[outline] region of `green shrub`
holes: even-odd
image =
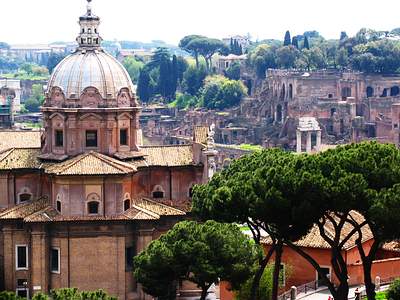
[[[39,293],[35,293],[32,298],[32,300],[49,300],[49,299],[48,295],[44,294],[45,293],[37,292]]]
[[[21,300],[25,298],[23,298],[18,296],[13,292],[2,291],[1,293],[0,291],[0,300]]]
[[[390,300],[400,300],[400,279],[396,279],[390,286],[387,292],[387,299]]]

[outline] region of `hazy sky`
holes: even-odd
[[[363,26],[380,30],[389,30],[400,26],[400,0],[240,0],[111,0],[93,0],[93,12],[102,18],[100,33],[104,39],[149,41],[158,39],[176,44],[180,38],[188,34],[199,34],[219,38],[236,34],[250,33],[253,39],[274,38],[283,39],[284,32],[288,29],[294,34],[300,34],[307,30],[317,30],[327,38],[338,38],[340,31],[345,30],[350,36]],[[85,12],[86,0],[0,0],[0,40],[12,43],[45,43],[59,40],[70,41],[74,40],[78,32],[77,18]]]

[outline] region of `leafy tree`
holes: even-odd
[[[307,171],[306,159],[313,161],[314,157],[298,156],[277,149],[261,151],[234,161],[228,168],[217,174],[205,185],[195,187],[193,198],[193,212],[202,219],[213,219],[225,222],[235,222],[248,225],[256,243],[260,243],[261,231],[267,232],[272,241],[272,246],[263,259],[259,261],[259,268],[253,280],[250,299],[255,299],[259,281],[270,258],[275,250],[275,263],[273,281],[272,299],[276,299],[278,290],[279,268],[283,242],[287,239],[296,240],[306,234],[313,224],[319,217],[321,213],[313,203],[321,200],[319,195],[314,195],[315,186],[310,187],[310,183],[319,183],[323,185],[320,174],[315,174]],[[318,269],[322,276],[328,281],[321,268]]]
[[[347,39],[348,37],[346,32],[344,31],[343,30],[340,34],[340,41],[343,41]]]
[[[240,67],[240,63],[238,62],[233,62],[225,71],[225,76],[230,79],[233,80],[239,80],[240,78],[241,72]]]
[[[344,48],[340,48],[337,53],[336,60],[336,64],[342,68],[344,68],[348,66],[349,62],[349,58],[347,50]]]
[[[48,295],[44,294],[45,293],[37,292],[39,293],[35,293],[32,298],[32,300],[49,300],[49,299]]]
[[[315,30],[311,30],[313,31],[305,31],[303,34],[303,36],[309,38],[307,39],[313,38],[317,38],[321,37],[319,32]]]
[[[195,59],[196,63],[196,67],[199,68],[199,59],[198,59],[200,54],[199,49],[196,44],[190,44],[193,40],[201,38],[205,38],[204,36],[200,35],[188,35],[181,39],[179,43],[179,47],[183,50],[191,54]]]
[[[194,68],[196,67],[189,66],[188,68],[183,75],[184,80],[183,81],[183,90],[191,95],[197,95],[199,91],[203,85],[203,82],[207,75],[207,71],[206,71],[205,67],[201,66],[198,68]]]
[[[289,30],[287,30],[284,37],[284,41],[283,46],[287,46],[291,45],[291,38]]]
[[[296,59],[299,57],[300,53],[296,48],[291,45],[289,46],[285,46],[278,49],[276,53],[277,59],[277,64],[282,68],[287,68],[285,69],[293,68],[295,65]]]
[[[396,279],[390,286],[387,292],[387,299],[390,300],[395,300],[400,299],[400,279]]]
[[[261,249],[255,246],[240,230],[236,225],[219,223],[211,221],[201,224],[191,221],[185,221],[177,224],[158,240],[151,242],[147,249],[134,258],[135,277],[143,286],[145,291],[154,297],[164,298],[167,293],[169,299],[173,299],[176,293],[175,289],[177,280],[187,280],[196,284],[202,291],[201,300],[206,298],[208,290],[213,283],[217,283],[221,280],[230,282],[232,288],[236,289],[252,275],[251,267],[261,254]],[[170,293],[166,292],[172,290]]]
[[[310,49],[303,49],[301,53],[302,53],[303,59],[306,64],[306,66],[308,70],[315,69],[321,69],[326,67],[326,57],[325,59],[324,54],[322,51],[319,47],[314,47]]]
[[[65,54],[59,53],[53,53],[55,52],[51,53],[48,59],[47,64],[47,69],[48,69],[50,73],[52,73],[54,69],[66,56]]]
[[[177,58],[176,65],[177,75],[178,83],[182,83],[183,79],[183,75],[187,69],[188,68],[188,64],[185,58],[184,58],[180,56],[178,57]]]
[[[310,48],[309,39],[306,35],[304,38],[304,42],[303,49],[307,49],[309,50]]]
[[[10,49],[10,45],[8,43],[4,42],[0,42],[0,49],[6,49],[6,50]]]
[[[390,31],[390,34],[398,36],[400,36],[400,27],[399,27],[397,28],[396,28]]]
[[[257,300],[270,300],[272,295],[272,283],[273,269],[274,271],[273,265],[269,264],[265,269],[260,279],[260,282],[256,297]],[[241,286],[239,290],[235,292],[235,300],[246,300],[250,299],[251,295],[252,280],[250,279],[243,284]]]
[[[30,112],[39,112],[40,110],[40,106],[43,104],[44,100],[43,86],[39,84],[35,84],[33,85],[32,86],[32,94],[25,102],[25,108]]]
[[[205,83],[202,91],[203,105],[210,109],[223,109],[228,107],[232,107],[238,105],[241,100],[246,93],[246,90],[243,84],[239,81],[234,80],[230,80],[222,76],[216,75],[214,76],[210,76],[205,79]]]
[[[270,46],[266,44],[261,44],[254,49],[249,55],[249,63],[255,70],[258,77],[262,79],[265,78],[265,73],[268,68],[277,68],[276,47],[274,46]]]
[[[211,65],[211,57],[217,52],[225,54],[229,51],[227,47],[221,40],[203,37],[204,38],[197,38],[192,40],[188,43],[186,47],[190,49],[196,49],[196,52],[204,57],[206,64],[207,71],[210,71]],[[198,65],[198,63],[196,60],[196,64]]]
[[[137,83],[139,78],[140,70],[144,67],[144,63],[132,57],[128,57],[124,59],[123,64],[123,65],[126,69],[133,83]]]
[[[16,295],[14,292],[2,291],[0,293],[0,299],[5,300],[20,300],[25,299],[21,297]]]

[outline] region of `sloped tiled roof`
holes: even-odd
[[[145,161],[148,166],[180,166],[193,165],[193,156],[192,145],[175,145],[173,146],[145,146],[141,147],[141,152],[145,153]]]
[[[0,214],[0,219],[5,220],[19,219],[23,219],[33,214],[38,211],[42,210],[43,209],[49,205],[49,200],[45,197],[44,197],[37,200],[28,202],[23,204],[20,204],[16,206],[6,210],[1,213]]]
[[[318,226],[314,225],[311,229],[308,234],[301,239],[293,243],[299,247],[312,248],[331,249],[330,245],[324,240],[320,233]],[[361,228],[363,238],[361,242],[365,242],[373,238],[372,232],[367,224]],[[354,233],[344,245],[343,249],[348,250],[356,246],[355,242],[358,237],[358,233]],[[346,222],[342,229],[341,233],[340,242],[353,230],[353,226]],[[325,232],[329,238],[334,238],[334,233],[333,225],[331,222],[327,221],[324,227]],[[360,214],[358,212],[352,211],[351,214],[355,221],[360,224],[364,221],[364,217]],[[262,241],[262,243],[269,244],[272,242],[270,237],[265,237]]]
[[[8,150],[4,150],[0,155],[0,170],[21,169],[35,169],[40,168],[41,164],[37,157],[40,153],[40,149],[34,148],[13,148]]]
[[[194,129],[194,142],[202,144],[207,144],[208,131],[208,127],[202,126],[196,126]]]
[[[131,173],[136,171],[136,168],[130,164],[126,163],[102,154],[96,152],[90,151],[61,163],[55,164],[47,168],[46,172],[51,174],[62,175],[119,175]]]
[[[0,151],[6,150],[12,148],[41,148],[41,131],[16,131],[8,130],[6,131],[0,131]]]
[[[141,220],[157,220],[164,216],[176,216],[185,215],[186,213],[177,209],[146,199],[140,200],[136,200],[130,209],[119,214],[102,216],[104,215],[88,215],[64,216],[52,207],[48,199],[44,197],[37,200],[32,201],[7,209],[0,213],[0,220],[14,220],[21,219],[25,222],[30,223],[53,222],[82,221],[118,221]]]
[[[161,216],[170,216],[185,215],[185,212],[167,205],[148,199],[144,198],[140,198],[133,201],[133,207],[139,207],[140,209],[144,209],[148,211],[150,211],[157,214]]]

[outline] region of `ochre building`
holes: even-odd
[[[75,52],[64,59],[55,69],[49,82],[43,107],[44,130],[31,132],[11,131],[0,131],[0,288],[16,292],[22,296],[30,296],[39,291],[47,293],[52,289],[67,287],[76,287],[83,290],[103,289],[119,299],[142,299],[146,297],[133,277],[132,258],[152,241],[178,221],[187,218],[193,185],[205,182],[215,172],[214,149],[204,130],[195,130],[194,142],[188,145],[172,146],[142,146],[139,118],[140,110],[129,75],[121,64],[101,48],[101,38],[98,31],[100,19],[93,14],[89,3],[86,14],[79,18],[80,33],[77,39],[78,47]]]

